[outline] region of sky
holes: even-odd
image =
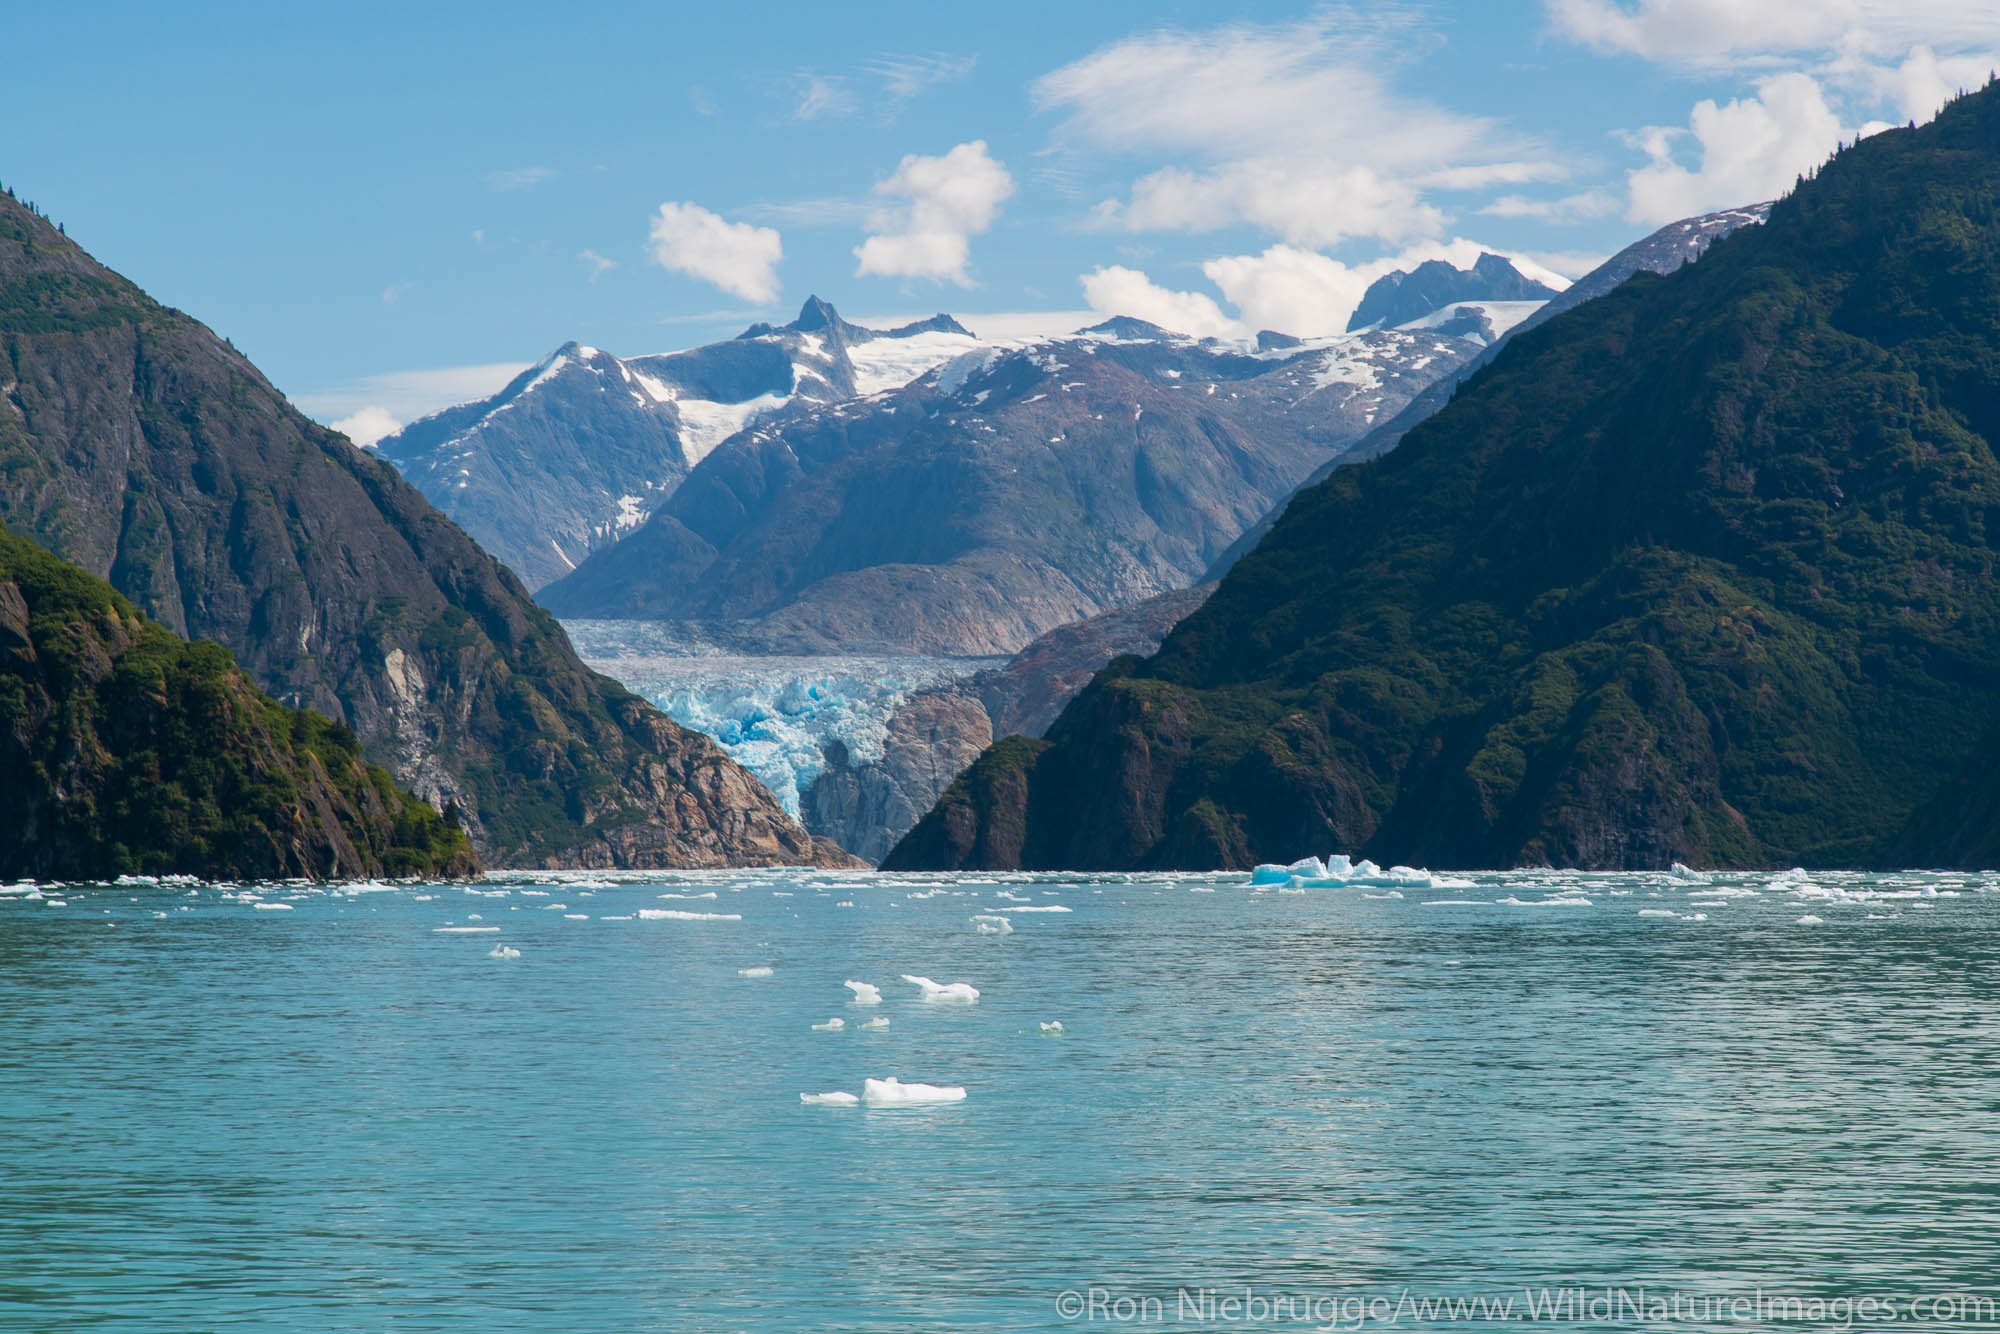
[[[1137,3],[630,5],[600,11],[493,0],[474,6],[73,3],[22,7],[5,21],[10,114],[0,126],[0,179],[114,268],[234,341],[303,409],[365,441],[440,406],[484,395],[571,338],[629,356],[691,346],[790,315],[813,293],[871,324],[948,310],[982,335],[1071,328],[1104,314],[1130,314],[1197,335],[1337,333],[1373,278],[1433,256],[1464,265],[1491,248],[1531,271],[1573,277],[1668,220],[1778,196],[1845,140],[1931,114],[2000,63],[2000,11],[1988,0],[1487,0],[1483,3]]]

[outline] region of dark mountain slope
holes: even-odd
[[[285,709],[255,689],[217,644],[185,642],[142,616],[109,585],[0,529],[0,878],[105,879],[128,873],[176,873],[218,878],[343,878],[380,875],[470,876],[478,870],[465,836],[424,803],[395,789],[386,770],[362,763],[353,733],[315,713]]]
[[[188,316],[159,306],[9,197],[0,197],[0,521],[102,578],[179,635],[221,642],[259,685],[289,705],[313,707],[350,724],[371,755],[427,800],[457,803],[478,849],[492,863],[675,865],[805,861],[811,844],[763,789],[713,747],[580,663],[557,624],[530,601],[519,583],[383,463],[296,413],[245,359]]]
[[[1848,864],[1977,859],[1974,844],[1912,841],[1939,808],[1976,818],[1978,801],[1939,790],[1947,778],[1977,769],[2000,712],[2000,582],[1993,544],[2000,495],[2000,89],[1989,85],[1920,129],[1887,131],[1845,151],[1791,197],[1669,278],[1640,276],[1518,338],[1394,452],[1302,491],[1267,537],[1150,659],[1114,662],[1065,712],[1045,741],[989,751],[889,858],[888,866],[1234,866],[1333,850],[1454,868],[1540,862],[1596,866]]]

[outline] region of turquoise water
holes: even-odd
[[[769,873],[501,878],[470,887],[252,888],[140,885],[0,891],[0,1329],[674,1331],[1446,1327],[1411,1304],[1441,1296],[1520,1300],[1544,1287],[1624,1288],[1625,1314],[1581,1311],[1574,1328],[1669,1327],[1629,1317],[1633,1300],[1895,1302],[1903,1328],[1987,1328],[1938,1303],[2000,1298],[1999,894],[1985,876],[1667,877],[1513,873],[1389,899],[1366,891],[1252,892],[1241,877],[908,877]],[[807,1106],[798,1097],[888,1076],[966,1089],[963,1102],[908,1108]],[[977,1004],[925,1003],[903,973],[976,986]],[[1780,1327],[1699,1310],[1675,1328]],[[880,986],[880,1006],[852,1005],[847,978]],[[739,915],[740,920],[637,917],[642,910]],[[974,914],[1006,915],[1010,934],[980,934]]]

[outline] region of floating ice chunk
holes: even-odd
[[[1674,879],[1684,881],[1692,881],[1700,878],[1699,874],[1683,863],[1676,861],[1671,864],[1670,873]]]
[[[580,913],[564,913],[565,920],[589,920],[589,915]]]
[[[501,930],[498,926],[441,926],[433,929],[433,933],[442,934],[474,934],[497,933]]]
[[[872,984],[848,979],[842,984],[854,993],[853,1005],[873,1005],[880,1004],[882,999],[880,989]]]
[[[1824,923],[1824,919],[1818,916],[1810,914],[1805,914],[1796,919],[1796,924],[1801,925],[1818,925]]]
[[[1010,907],[1006,911],[1010,913],[1072,913],[1073,909],[1069,906],[1057,904],[1035,905]]]
[[[657,897],[664,900],[713,900],[718,896],[714,890],[697,894],[687,894],[672,892],[661,893]]]
[[[1039,1023],[1040,1031],[1044,1033],[1061,1034],[1067,1031],[1063,1023],[1059,1020]]]
[[[754,967],[741,968],[737,970],[739,976],[747,978],[761,978],[773,976],[774,969],[768,966],[752,966]]]
[[[740,914],[706,913],[669,909],[641,909],[638,914],[641,919],[656,920],[725,921],[739,921],[743,919]]]
[[[1329,874],[1328,867],[1317,857],[1306,857],[1292,863],[1286,869],[1289,875],[1307,879],[1326,878]]]
[[[812,1025],[814,1031],[835,1031],[844,1029],[846,1025],[845,1020],[839,1017],[831,1017],[826,1022]]]
[[[842,1091],[832,1091],[818,1094],[803,1093],[799,1095],[802,1103],[809,1105],[844,1106],[855,1106],[861,1101],[855,1094]]]
[[[856,1026],[862,1030],[880,1030],[890,1028],[890,1019],[878,1016],[860,1023]]]
[[[1673,919],[1679,916],[1675,911],[1666,909],[1640,909],[1637,914],[1640,918],[1660,918]]]
[[[978,914],[969,918],[979,933],[996,935],[1011,934],[1013,930],[1011,923],[1003,916],[988,914]]]
[[[835,908],[856,908],[856,903],[851,900],[840,900],[835,903]]]
[[[1512,896],[1495,901],[1500,904],[1508,906],[1539,907],[1586,907],[1593,906],[1590,899],[1568,893],[1541,900],[1525,900]]]
[[[1008,890],[1003,889],[996,891],[996,897],[1017,902],[1027,902],[1032,901],[1026,896],[1020,895]]]
[[[883,1079],[865,1079],[862,1101],[872,1107],[925,1105],[957,1102],[966,1099],[967,1093],[963,1087],[946,1087],[917,1083],[904,1083],[894,1076]]]
[[[1708,921],[1708,914],[1701,912],[1696,913],[1686,914],[1682,915],[1682,920],[1697,922]]]
[[[519,949],[502,944],[498,944],[487,953],[489,958],[506,960],[519,959],[522,953]]]
[[[253,906],[256,910],[273,911],[294,911],[294,905],[287,903],[257,902]]]
[[[919,987],[924,1001],[944,1003],[975,1003],[981,994],[977,989],[964,982],[940,984],[926,977],[911,975],[901,975],[903,981]]]

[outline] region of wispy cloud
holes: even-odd
[[[911,101],[931,88],[967,77],[976,66],[977,56],[955,56],[941,51],[920,54],[884,53],[862,63],[861,70],[880,81],[886,117],[892,119]]]
[[[406,292],[413,289],[417,284],[413,281],[404,281],[387,286],[381,293],[381,299],[384,304],[394,304]]]
[[[509,192],[532,188],[553,179],[556,174],[554,169],[542,166],[526,166],[489,172],[486,178],[489,188],[499,192]]]
[[[765,201],[746,205],[735,211],[743,219],[785,227],[805,227],[862,224],[880,208],[879,201],[856,197],[822,197],[787,201]]]
[[[935,87],[967,77],[976,66],[977,58],[940,52],[914,53],[890,53],[873,56],[847,71],[830,73],[810,68],[794,71],[786,85],[793,101],[792,114],[795,120],[807,121],[855,116],[865,113],[882,122],[893,122],[912,101]]]
[[[793,113],[795,119],[803,121],[850,116],[858,110],[859,102],[844,76],[826,75],[808,70],[798,72],[794,77],[795,87]]]
[[[617,262],[606,257],[589,248],[585,248],[577,256],[578,260],[586,266],[588,281],[594,283],[606,273],[618,267]]]
[[[505,362],[381,373],[292,396],[295,403],[304,413],[349,435],[358,444],[369,445],[410,422],[450,406],[493,394],[531,363]]]

